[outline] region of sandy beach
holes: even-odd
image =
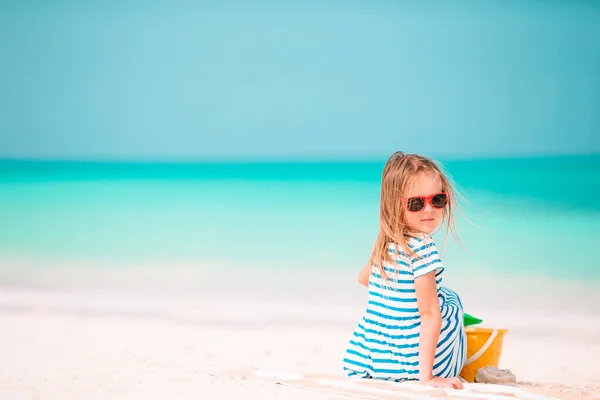
[[[0,400],[567,400],[600,398],[600,0],[406,1],[142,1],[0,0],[0,318]],[[478,327],[504,333],[499,368],[510,370],[517,382],[503,385],[466,382],[464,390],[431,388],[420,383],[348,378],[343,369],[344,360],[381,376],[416,377],[427,353],[420,315],[437,315],[434,281],[444,321],[434,351],[432,371],[453,374],[462,360],[461,316],[465,313],[483,320]],[[369,291],[356,280],[364,264],[383,260],[386,251],[394,257],[407,279],[395,279],[396,293],[386,285],[371,285],[371,309],[366,313]],[[363,342],[347,347],[361,318],[369,314]],[[388,252],[387,243],[411,241],[409,258]],[[431,234],[437,247],[416,237]]]
[[[0,399],[106,399],[199,398],[204,399],[251,398],[321,399],[364,398],[386,398],[383,394],[361,395],[343,388],[311,384],[275,384],[273,379],[260,379],[253,371],[269,371],[282,377],[289,373],[308,378],[318,376],[345,381],[340,361],[356,320],[361,315],[365,292],[357,285],[344,292],[326,292],[316,286],[309,290],[296,290],[293,295],[284,290],[268,292],[264,289],[224,290],[220,287],[194,292],[183,288],[168,291],[147,285],[146,290],[126,291],[116,285],[110,290],[97,280],[95,287],[81,288],[83,282],[58,288],[47,286],[4,286],[0,288],[0,342],[3,348],[0,363]],[[520,314],[513,309],[486,308],[477,310],[493,326],[498,323],[510,330],[505,340],[500,366],[514,372],[521,387],[556,398],[600,397],[600,340],[600,315],[569,313],[563,318],[541,311]],[[473,390],[449,395],[442,393],[440,397],[473,398]],[[289,378],[291,383],[304,382]]]

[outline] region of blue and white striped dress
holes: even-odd
[[[394,244],[388,247],[396,263],[396,268],[392,268],[389,264],[384,266],[388,279],[384,281],[377,266],[372,270],[368,286],[369,293],[366,311],[354,331],[345,354],[343,365],[345,371],[350,377],[373,378],[399,381],[419,379],[419,347],[420,315],[418,311],[414,283],[414,279],[436,270],[436,280],[439,303],[442,317],[442,324],[433,365],[433,375],[446,378],[458,376],[464,364],[466,356],[466,340],[464,328],[463,308],[458,294],[442,285],[443,266],[433,239],[428,235],[423,235],[419,238],[409,238],[408,246],[420,257],[411,257],[400,249],[396,250]]]

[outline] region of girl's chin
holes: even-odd
[[[421,221],[419,225],[419,230],[424,233],[429,234],[435,231],[438,225],[435,220],[431,221]]]

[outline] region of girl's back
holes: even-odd
[[[436,282],[443,320],[434,363],[434,372],[443,377],[455,376],[460,372],[451,366],[463,365],[466,349],[464,345],[462,321],[462,306],[456,293],[442,286],[443,267],[435,244],[431,238],[426,235],[420,238],[411,238],[408,243],[418,257],[411,257],[391,243],[389,249],[396,263],[396,268],[388,264],[384,266],[385,279],[376,265],[372,270],[368,286],[369,294],[367,307],[350,340],[344,361],[344,368],[349,376],[380,378],[381,379],[406,380],[417,379],[419,372],[419,348],[420,317],[415,290],[414,279],[435,270]]]
[[[436,282],[438,288],[441,283],[443,267],[434,242],[429,236],[423,234],[420,238],[411,237],[407,243],[409,247],[420,259],[411,256],[399,248],[397,244],[390,244],[388,248],[395,262],[395,266],[388,263],[384,265],[384,277],[381,273],[380,266],[374,265],[369,280],[369,298],[367,312],[371,309],[380,312],[388,318],[406,318],[418,316],[417,299],[415,291],[415,275],[419,276],[437,269]]]

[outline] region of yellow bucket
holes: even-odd
[[[467,340],[467,359],[461,372],[460,376],[468,382],[474,382],[477,371],[481,368],[488,366],[498,367],[500,357],[502,349],[503,339],[508,329],[497,329],[468,327],[465,328]]]

